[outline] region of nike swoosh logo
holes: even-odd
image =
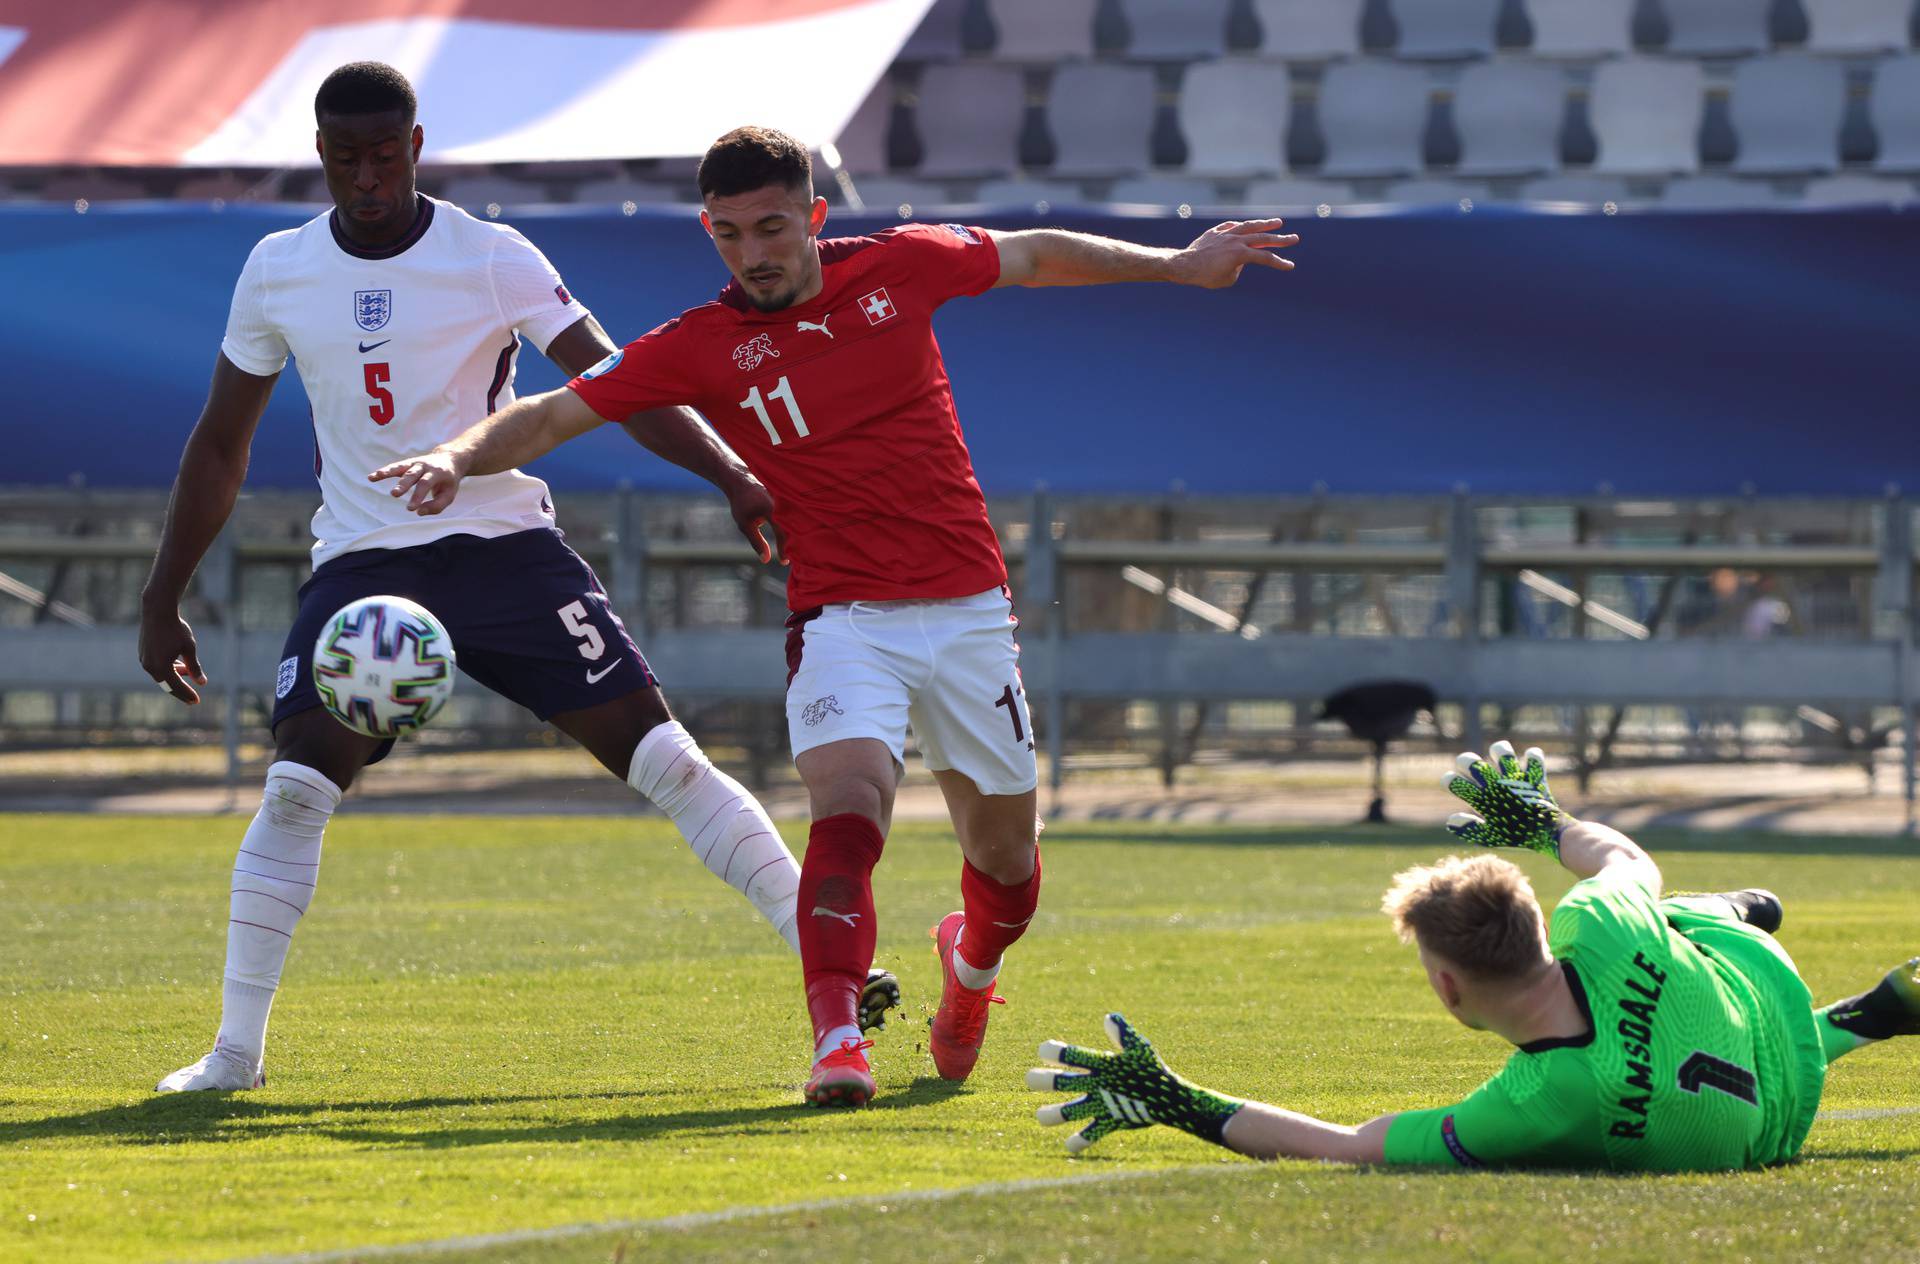
[[[358,349],[361,354],[365,354],[389,343],[390,339],[370,344],[360,343]]]
[[[607,675],[619,665],[618,660],[607,665],[598,671],[589,670],[586,674],[588,684],[596,683]]]

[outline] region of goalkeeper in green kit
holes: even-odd
[[[1354,1128],[1214,1093],[1174,1075],[1117,1013],[1105,1020],[1117,1054],[1046,1041],[1039,1056],[1056,1066],[1029,1072],[1029,1087],[1080,1095],[1038,1111],[1042,1124],[1085,1123],[1066,1143],[1075,1153],[1114,1131],[1165,1123],[1256,1158],[1292,1157],[1364,1163],[1537,1166],[1683,1171],[1735,1169],[1784,1162],[1796,1155],[1814,1120],[1829,1063],[1869,1043],[1920,1031],[1920,957],[1896,968],[1863,994],[1817,1009],[1790,958],[1772,936],[1782,917],[1779,900],[1763,890],[1661,899],[1661,873],[1645,851],[1610,827],[1572,819],[1553,800],[1539,750],[1520,758],[1502,741],[1487,760],[1462,754],[1448,787],[1475,810],[1447,821],[1455,836],[1483,846],[1524,848],[1549,854],[1581,878],[1546,920],[1520,868],[1496,856],[1453,857],[1399,874],[1382,902],[1402,939],[1416,945],[1434,991],[1450,1013],[1467,1027],[1494,1032],[1518,1047],[1503,1069],[1458,1105],[1386,1115]]]

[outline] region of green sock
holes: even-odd
[[[1853,1020],[1860,1010],[1860,997],[1850,997],[1844,1001],[1836,1001],[1824,1009],[1814,1009],[1814,1016],[1820,1020],[1820,1047],[1826,1050],[1826,1059],[1830,1065],[1856,1050],[1874,1044],[1874,1037],[1847,1030],[1838,1023]]]

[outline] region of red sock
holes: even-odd
[[[961,956],[967,964],[981,970],[991,969],[1001,958],[1007,948],[1022,937],[1036,910],[1041,880],[1041,858],[1036,845],[1033,874],[1026,880],[1013,886],[998,882],[964,861],[961,884],[965,922],[959,945]]]
[[[816,1046],[836,1027],[857,1026],[858,998],[875,955],[876,931],[870,877],[884,847],[884,838],[874,821],[849,812],[813,822],[798,888],[797,921],[809,1012]]]

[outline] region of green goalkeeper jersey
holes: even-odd
[[[1501,1071],[1456,1106],[1399,1114],[1384,1141],[1387,1162],[1603,1167],[1621,1170],[1715,1170],[1779,1163],[1794,1157],[1810,1128],[1824,1081],[1826,1064],[1809,992],[1789,957],[1770,936],[1742,923],[1719,899],[1660,898],[1618,870],[1577,883],[1552,913],[1548,940],[1591,1027],[1584,1037],[1541,1041],[1519,1048]]]

